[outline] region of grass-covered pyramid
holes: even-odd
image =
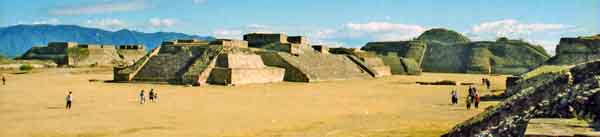
[[[427,49],[422,66],[424,71],[439,72],[456,72],[479,73],[488,73],[515,74],[524,72],[533,67],[535,67],[547,60],[549,56],[541,46],[535,45],[519,40],[510,40],[506,38],[500,38],[495,41],[471,41],[461,34],[451,30],[443,29],[431,29],[420,35],[418,39],[427,43]]]

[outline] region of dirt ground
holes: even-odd
[[[352,137],[371,136],[375,137],[410,136],[440,136],[456,124],[482,112],[484,108],[498,102],[483,102],[481,109],[467,111],[464,106],[467,86],[438,86],[413,84],[418,81],[452,80],[475,83],[483,95],[491,93],[481,87],[481,77],[491,77],[493,90],[504,89],[504,76],[489,76],[469,74],[452,74],[426,73],[420,76],[393,76],[375,79],[304,83],[287,82],[268,84],[254,84],[250,85],[189,87],[178,85],[127,83],[107,83],[95,81],[112,79],[111,71],[100,71],[92,69],[72,69],[62,68],[44,70],[40,72],[27,74],[7,74],[7,86],[0,86],[0,137],[102,137],[107,136],[130,137],[175,137],[179,136],[210,137],[249,137]],[[138,97],[140,90],[156,89],[160,98],[156,103],[139,104]],[[450,89],[459,89],[461,98],[459,107],[450,105]],[[74,102],[72,110],[68,111],[64,109],[66,95],[69,90],[73,90]]]

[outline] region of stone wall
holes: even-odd
[[[325,45],[313,45],[312,47],[314,50],[323,54],[329,54],[329,47]]]
[[[415,75],[421,73],[421,65],[425,52],[427,46],[424,42],[420,41],[392,41],[388,42],[370,42],[360,49],[377,54],[381,59],[382,57],[384,64],[390,66],[391,74],[411,74]]]
[[[280,33],[251,33],[243,36],[243,38],[246,42],[247,40],[250,47],[258,47],[262,46],[266,44],[273,43],[288,43],[288,39],[287,35]]]
[[[559,45],[557,45],[556,50],[556,55],[547,61],[545,64],[556,65],[570,65],[587,62],[600,59],[600,36],[590,36],[590,38],[583,37],[577,38],[561,38]]]
[[[291,64],[286,60],[281,56],[283,56],[288,53],[268,52],[259,52],[256,54],[259,54],[265,65],[274,67],[285,68],[284,79],[285,81],[302,82],[309,82],[310,80],[309,75],[304,72],[297,67]]]
[[[248,42],[243,40],[227,39],[218,39],[214,41],[209,44],[216,45],[221,45],[225,48],[248,48]]]
[[[309,45],[310,43],[310,41],[308,40],[309,39],[303,36],[289,36],[287,39],[287,40],[289,43],[302,44]]]

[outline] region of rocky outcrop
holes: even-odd
[[[556,55],[547,61],[546,64],[553,65],[572,65],[591,61],[600,59],[600,33],[599,35],[583,37],[571,38],[561,38],[559,45],[557,45],[556,50]]]
[[[456,126],[444,136],[454,137],[473,136],[523,136],[527,125],[530,119],[537,118],[574,118],[583,119],[596,122],[600,121],[600,74],[600,61],[578,65],[563,73],[551,73],[539,75],[525,82],[518,82],[518,91],[512,91],[514,94],[494,107],[489,108],[484,112]]]

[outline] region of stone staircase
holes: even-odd
[[[344,80],[362,78],[371,78],[370,74],[366,72],[362,69],[355,63],[344,55],[322,54],[311,51],[304,51],[304,53],[299,55],[294,55],[283,53],[278,53],[285,61],[299,70],[303,73],[305,73],[308,78],[308,82],[318,81],[339,80]]]
[[[157,55],[160,50],[161,47],[159,46],[143,57],[141,58],[133,64],[132,65],[125,68],[114,68],[114,71],[116,71],[114,74],[114,80],[117,81],[131,81],[148,62],[153,56]]]

